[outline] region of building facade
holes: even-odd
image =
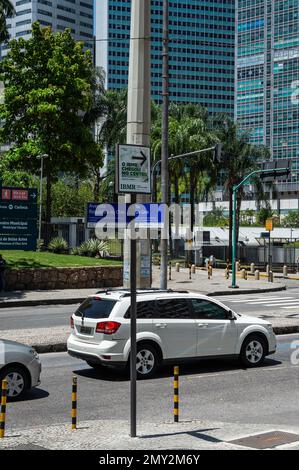
[[[66,28],[70,28],[74,38],[77,40],[83,41],[86,48],[93,50],[94,44],[93,26],[94,14],[94,0],[11,0],[16,10],[16,15],[12,18],[7,20],[8,27],[11,39],[15,38],[17,39],[21,37],[28,39],[31,33],[31,26],[33,22],[38,21],[41,26],[51,26],[54,32],[64,31]],[[3,44],[0,49],[2,57],[6,55],[9,45]]]
[[[290,181],[281,180],[277,187],[281,194],[290,197],[296,196],[299,189],[299,4],[298,0],[237,0],[236,27],[236,93],[235,114],[242,127],[251,129],[253,142],[263,144],[270,148],[273,159],[292,159],[292,177]]]
[[[170,58],[170,100],[179,103],[199,103],[213,113],[227,113],[233,116],[234,110],[234,66],[235,0],[178,0],[169,2]],[[129,48],[130,26],[130,8],[131,0],[96,0],[96,63],[106,71],[107,89],[119,89],[127,87],[128,81]],[[162,50],[163,0],[151,0],[151,34],[152,98],[158,102],[162,102]]]

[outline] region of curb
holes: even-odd
[[[273,288],[252,289],[232,289],[229,291],[218,291],[207,293],[204,295],[211,296],[221,296],[230,295],[251,294],[260,293],[275,292],[287,290],[285,285],[282,286]]]
[[[86,298],[86,296],[83,297],[73,298],[46,299],[36,300],[21,300],[3,301],[2,302],[0,298],[0,308],[7,308],[22,307],[31,306],[54,305],[68,305],[77,304],[83,302]],[[241,294],[250,294],[270,292],[275,292],[279,291],[286,290],[286,286],[285,285],[278,287],[258,289],[234,289],[226,291],[221,291],[209,292],[197,291],[208,296],[240,295]],[[190,291],[197,292],[192,290]]]
[[[23,300],[1,301],[0,299],[0,308],[9,308],[18,307],[31,306],[54,305],[68,305],[75,304],[83,302],[86,298],[86,296],[78,298],[66,298],[52,299],[30,300]]]
[[[52,353],[65,352],[67,351],[67,347],[66,343],[58,343],[54,344],[46,344],[34,345],[33,343],[32,347],[40,354],[47,353]],[[299,324],[297,325],[293,325],[281,326],[273,327],[273,330],[276,335],[285,335],[299,333]]]

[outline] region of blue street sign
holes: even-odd
[[[146,225],[150,228],[152,226],[162,226],[163,220],[163,205],[161,204],[140,203],[135,205],[136,210],[134,215],[132,212],[132,206],[129,204],[110,204],[88,203],[87,212],[87,223],[89,227],[94,226],[99,222],[103,221],[107,224],[114,224],[115,226],[124,228],[134,219],[135,224]]]

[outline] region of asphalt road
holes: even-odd
[[[285,291],[269,293],[223,296],[216,297],[222,302],[226,304],[235,311],[241,313],[266,317],[276,316],[283,316],[293,318],[299,318],[299,288],[295,288]],[[65,305],[24,307],[0,309],[0,330],[7,330],[41,328],[68,325],[70,316],[78,306],[77,305]]]
[[[299,393],[299,366],[291,365],[290,356],[294,350],[290,348],[292,341],[299,340],[299,334],[278,337],[278,350],[276,354],[267,358],[264,366],[256,369],[243,369],[236,361],[200,361],[194,364],[181,366],[180,389],[180,415],[182,420],[202,419],[229,422],[282,425],[298,425]],[[96,372],[81,361],[70,357],[65,353],[41,354],[42,366],[42,384],[34,390],[22,402],[8,403],[7,410],[7,426],[11,429],[16,430],[28,427],[69,422],[71,407],[71,383],[73,371],[78,375],[78,420],[99,419],[129,419],[129,380],[125,373],[113,369]],[[172,420],[172,367],[168,366],[163,368],[153,380],[138,381],[138,419],[158,422]]]

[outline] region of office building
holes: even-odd
[[[235,115],[242,127],[251,129],[253,142],[266,145],[271,151],[272,159],[292,159],[292,179],[288,181],[282,179],[278,185],[278,192],[283,197],[298,197],[299,185],[299,4],[298,0],[236,0],[236,91]]]

